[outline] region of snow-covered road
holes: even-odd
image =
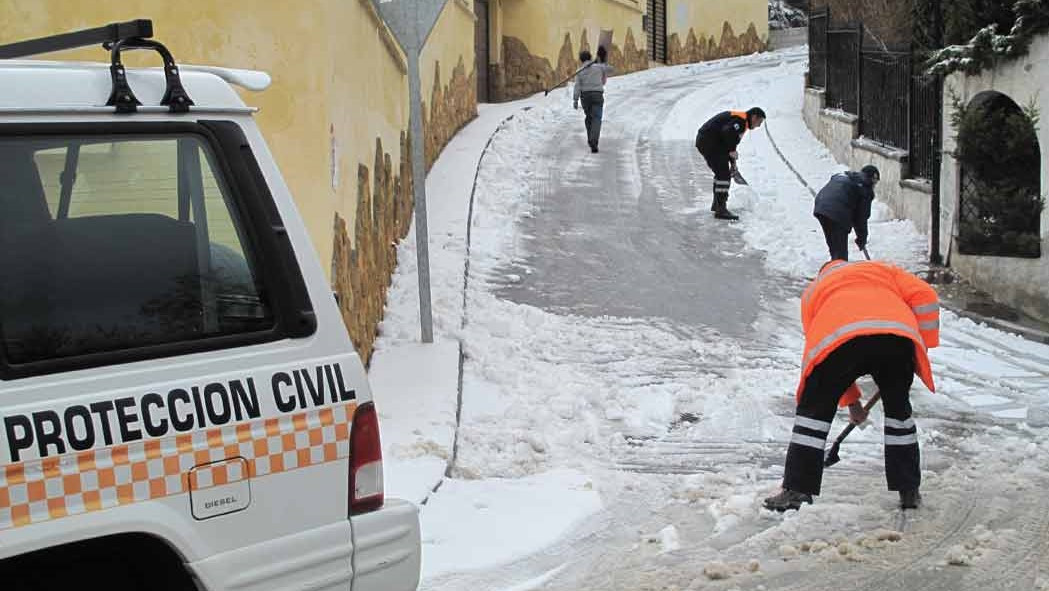
[[[939,393],[930,395],[917,382],[912,395],[922,448],[925,506],[904,522],[885,486],[881,458],[881,414],[845,442],[841,463],[827,470],[822,497],[799,512],[777,515],[761,510],[760,499],[777,489],[790,428],[802,340],[797,313],[799,292],[827,256],[822,236],[811,214],[811,196],[773,149],[768,132],[810,185],[817,187],[841,169],[800,120],[805,53],[792,51],[648,71],[611,80],[601,154],[587,153],[581,117],[561,90],[505,123],[482,161],[474,206],[465,327],[447,323],[438,333],[463,341],[465,357],[458,459],[452,475],[423,508],[424,590],[566,589],[1049,589],[1049,348],[944,313],[941,346],[932,355]],[[734,188],[729,204],[743,219],[730,225],[710,217],[710,174],[691,145],[698,125],[717,111],[758,105],[769,113],[768,128],[747,134],[740,147],[741,168],[752,186]],[[923,267],[924,237],[880,205],[872,218],[871,254],[919,272]],[[413,304],[395,281],[387,333],[413,320],[393,307]],[[435,301],[455,301],[454,280],[436,277]]]

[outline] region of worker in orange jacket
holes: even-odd
[[[912,418],[909,391],[916,373],[930,391],[935,391],[927,350],[939,345],[939,300],[931,285],[893,265],[871,261],[850,262],[834,260],[825,265],[803,294],[801,311],[805,342],[801,379],[797,389],[796,417],[786,459],[782,492],[765,500],[765,508],[780,511],[799,508],[820,493],[826,440],[838,405],[849,408],[850,420],[859,424],[866,419],[855,379],[870,374],[879,388],[884,406],[885,471],[889,490],[898,491],[902,508],[916,508],[920,501],[920,460],[916,426]]]

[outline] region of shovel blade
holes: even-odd
[[[738,170],[733,170],[732,177],[735,182],[740,185],[750,185],[745,179],[739,172]]]
[[[824,466],[828,467],[832,466],[840,461],[839,450],[839,446],[836,444],[829,448],[826,452],[824,462]]]

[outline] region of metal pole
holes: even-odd
[[[933,119],[937,127],[934,137],[931,208],[931,222],[930,226],[931,234],[930,262],[935,265],[942,265],[943,261],[940,246],[941,185],[940,181],[942,162],[943,95],[941,79],[938,74],[932,82],[936,97]],[[944,47],[941,0],[933,0],[933,41],[937,49]]]
[[[936,92],[936,102],[933,119],[937,126],[933,148],[933,158],[930,233],[931,239],[930,262],[935,265],[943,265],[943,260],[940,247],[941,184],[940,180],[942,163],[942,144],[939,138],[942,134],[942,103],[943,99],[942,92]],[[937,75],[932,82],[934,89],[942,88],[939,82],[939,75]]]
[[[421,338],[424,343],[433,343],[433,328],[431,298],[426,197],[425,143],[423,134],[422,115],[421,81],[419,71],[419,51],[410,51],[407,56],[409,75],[410,109],[410,130],[412,149],[412,176],[415,201],[414,208],[416,231],[420,311]]]
[[[823,57],[824,67],[824,83],[825,97],[830,85],[829,56],[830,56],[829,37],[831,21],[831,15],[830,6],[829,4],[825,6],[825,14],[826,14],[824,30],[824,53]]]
[[[420,57],[428,37],[448,0],[371,0],[404,50],[408,62],[410,127],[414,213],[416,232],[420,311],[421,340],[425,343],[433,343],[433,332],[427,222],[425,144],[422,121],[422,93],[420,75]]]
[[[857,28],[857,43],[856,86],[855,90],[856,94],[856,111],[858,131],[861,135],[864,129],[862,102],[863,97],[862,90],[863,68],[864,65],[863,58],[864,26],[861,20]]]

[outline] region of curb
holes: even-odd
[[[945,306],[960,317],[966,318],[978,323],[983,323],[1008,333],[1012,333],[1030,341],[1045,344],[1049,344],[1049,332],[1027,327],[1010,321],[987,316],[983,316],[967,310],[956,309],[952,307]]]
[[[466,246],[462,294],[463,308],[461,327],[465,327],[467,323],[467,291],[470,267],[470,258],[472,231],[472,222],[477,185],[482,164],[495,137],[517,113],[514,113],[504,118],[497,126],[488,139],[480,155],[476,168],[469,201],[467,221]],[[431,495],[437,492],[443,484],[445,479],[451,477],[457,459],[459,444],[459,434],[461,423],[463,395],[463,382],[465,355],[461,339],[458,344],[459,355],[458,362],[457,397],[455,413],[455,424],[451,456],[446,465],[443,477],[433,487],[430,493],[419,504],[426,505]],[[528,111],[532,106],[524,106],[521,111]]]

